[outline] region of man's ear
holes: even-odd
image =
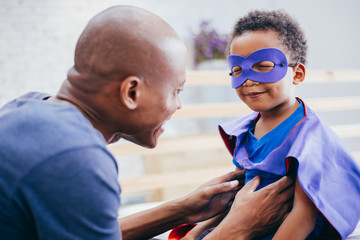
[[[138,77],[134,76],[130,76],[126,78],[120,83],[120,90],[119,95],[120,93],[120,98],[125,107],[131,110],[133,110],[137,108],[139,100],[139,97],[141,93],[141,88],[142,82]]]
[[[303,64],[299,63],[293,68],[293,70],[295,74],[293,78],[293,83],[294,85],[298,85],[302,83],[303,82],[305,78],[306,68]]]

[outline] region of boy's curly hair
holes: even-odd
[[[236,23],[231,34],[229,44],[237,36],[249,31],[264,30],[272,30],[276,31],[279,35],[282,42],[287,47],[291,54],[291,60],[295,63],[299,63],[306,64],[307,44],[303,30],[300,27],[297,21],[290,17],[291,16],[282,10],[266,11],[255,10],[250,12],[245,16],[240,18]]]

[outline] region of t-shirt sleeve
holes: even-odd
[[[83,148],[65,152],[44,161],[30,172],[26,176],[19,187],[17,200],[20,206],[25,212],[32,213],[28,217],[32,218],[36,225],[37,234],[40,239],[90,239],[94,240],[99,239],[114,239],[119,240],[121,237],[118,221],[118,210],[120,206],[120,188],[117,178],[117,169],[115,161],[106,150],[99,147],[92,148]]]

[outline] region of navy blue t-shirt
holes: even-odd
[[[76,108],[43,101],[46,95],[35,93],[31,93],[9,103],[0,109],[0,240],[13,239],[121,239],[121,234],[117,218],[120,205],[120,188],[117,178],[117,163],[106,147],[106,142],[102,136]]]

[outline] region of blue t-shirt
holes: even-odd
[[[246,137],[245,146],[249,158],[253,163],[258,163],[265,159],[267,155],[280,145],[285,139],[291,131],[305,115],[304,111],[304,107],[302,101],[298,100],[299,104],[300,104],[293,114],[286,119],[271,131],[264,135],[262,138],[258,139],[253,134],[255,127],[256,122],[254,121],[253,125],[250,127]],[[247,170],[245,174],[245,182],[249,181],[256,176],[260,176],[261,180],[260,184],[258,188],[259,189],[263,187],[280,179],[282,176],[277,175],[259,170],[253,169],[255,170]],[[242,167],[238,164],[234,157],[233,162],[237,168],[242,169]],[[235,150],[235,156],[237,151]]]
[[[75,107],[61,105],[43,101],[45,94],[31,93],[9,103],[0,109],[0,239],[80,239],[121,239],[121,234],[117,220],[120,203],[120,187],[117,180],[117,163],[106,147],[106,143],[103,137]]]

